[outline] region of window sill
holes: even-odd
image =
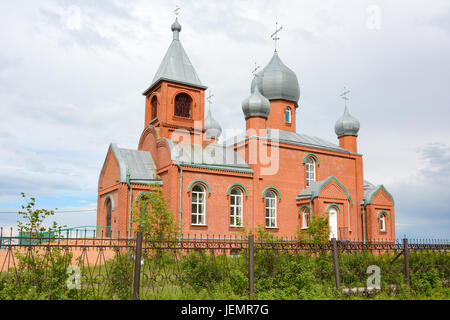
[[[278,229],[278,227],[269,227],[267,226],[264,228],[269,229]]]
[[[309,229],[309,227],[303,227],[300,229],[304,230]]]
[[[208,225],[204,224],[191,224],[191,226],[198,227],[204,227]]]
[[[243,228],[243,225],[238,225],[240,226],[236,225],[230,225],[230,228]]]
[[[384,233],[388,233],[387,232],[386,230],[380,230],[380,232]]]
[[[188,122],[193,122],[195,121],[191,118],[185,117],[174,115],[173,118],[174,120],[178,120]]]

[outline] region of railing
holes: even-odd
[[[81,299],[157,299],[224,298],[225,292],[232,297],[247,298],[267,298],[267,292],[286,292],[296,286],[299,292],[307,292],[308,281],[323,289],[325,293],[338,289],[338,294],[367,291],[374,289],[390,291],[403,285],[413,291],[422,290],[417,279],[428,278],[438,281],[434,285],[448,285],[450,277],[450,243],[446,241],[411,241],[407,239],[385,242],[365,241],[332,241],[320,243],[301,241],[294,239],[260,239],[255,236],[243,237],[199,237],[187,235],[181,239],[144,239],[139,232],[134,238],[92,237],[72,238],[51,232],[46,234],[31,233],[26,242],[22,241],[25,237],[1,236],[0,265],[0,298],[6,292],[13,298],[20,299],[23,290],[31,288],[50,299],[58,299],[58,291],[66,297]],[[372,288],[368,283],[368,270],[380,271],[381,281]]]

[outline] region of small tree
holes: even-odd
[[[304,240],[316,243],[324,243],[329,241],[330,230],[329,225],[329,220],[326,212],[321,214],[312,216],[312,220],[310,224],[309,228],[298,232],[298,240]]]
[[[151,191],[142,195],[140,199],[133,204],[132,215],[132,220],[135,225],[137,230],[143,232],[144,239],[164,240],[175,239],[178,230],[172,211],[168,207],[167,201],[163,196],[161,187],[154,185]]]
[[[33,239],[24,253],[17,249],[14,254],[18,261],[14,275],[6,284],[7,288],[7,297],[14,299],[62,299],[74,297],[76,291],[67,288],[66,281],[68,277],[67,268],[70,265],[73,255],[72,253],[59,247],[50,247],[44,251],[41,246],[32,244],[38,244],[43,240],[50,241],[56,237],[50,233],[60,227],[55,221],[50,229],[44,226],[44,220],[55,213],[53,210],[41,209],[35,208],[36,200],[33,196],[28,199],[22,191],[21,196],[26,199],[26,204],[22,205],[21,209],[18,213],[22,217],[23,221],[18,221],[18,227],[20,231],[25,232]],[[48,235],[44,234],[48,231]]]
[[[22,221],[18,220],[18,229],[22,232],[28,233],[32,238],[38,237],[42,237],[44,232],[49,232],[52,230],[56,231],[60,227],[56,221],[53,222],[52,227],[48,228],[44,227],[44,220],[50,216],[52,216],[55,214],[54,210],[41,209],[35,208],[36,203],[36,199],[31,196],[28,200],[26,196],[22,191],[21,195],[26,201],[26,205],[21,205],[21,210],[17,213],[22,217]],[[57,208],[54,209],[57,210]]]

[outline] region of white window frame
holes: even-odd
[[[386,232],[386,216],[383,212],[383,215],[382,213],[379,219],[380,221],[380,231],[382,232]]]
[[[198,226],[202,226],[206,225],[206,191],[205,189],[202,185],[198,184],[192,188],[192,192],[191,208],[192,212],[191,213],[191,225]],[[193,222],[193,217],[196,216],[198,222],[194,223]],[[195,213],[192,207],[194,204],[196,208],[196,212]],[[203,191],[197,191],[196,189],[197,187],[201,189]],[[203,221],[200,224],[199,221]],[[199,199],[201,199],[202,197],[203,201]]]
[[[305,208],[302,212],[302,229],[308,229],[309,227],[309,220],[310,210],[307,208]]]
[[[311,184],[312,183],[316,181],[316,162],[314,158],[314,157],[311,156],[307,158],[306,163],[306,186],[310,186]]]
[[[237,187],[234,187],[230,193],[230,226],[233,227],[242,227],[243,225],[243,193],[241,189]],[[240,194],[233,194],[233,191],[236,191]],[[240,223],[236,223],[238,220]]]
[[[270,190],[271,191],[267,191],[265,198],[265,212],[266,228],[277,228],[277,196],[275,192]],[[269,194],[273,194],[273,196],[269,196]],[[269,199],[269,204],[268,202]]]

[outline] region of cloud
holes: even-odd
[[[450,219],[448,206],[442,199],[450,198],[450,146],[439,142],[432,142],[416,148],[416,152],[420,160],[420,165],[413,171],[409,177],[401,180],[397,183],[390,185],[396,201],[396,210],[398,233],[403,233],[428,237],[431,235],[443,237],[447,236],[450,229]]]

